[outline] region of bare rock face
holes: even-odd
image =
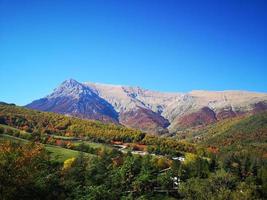
[[[134,128],[140,129],[147,132],[154,133],[163,134],[168,132],[167,128],[170,124],[167,119],[166,119],[159,114],[152,111],[148,109],[143,108],[139,108],[134,110],[120,113],[120,122],[125,125]]]
[[[261,112],[267,110],[267,101],[260,101],[262,102],[258,102],[253,105],[254,107],[253,108],[253,112],[258,113],[256,112]]]
[[[215,112],[208,107],[204,107],[199,110],[200,111],[195,112],[179,117],[177,117],[177,121],[173,121],[173,124],[176,124],[177,127],[182,128],[188,128],[192,127],[205,126],[212,123],[216,122],[217,120]]]
[[[225,107],[227,108],[222,109],[219,111],[218,111],[216,116],[218,120],[221,120],[229,118],[235,117],[242,114],[243,113],[237,113],[233,111],[231,107],[227,107],[229,108]]]
[[[267,109],[267,94],[243,91],[194,91],[187,93],[167,93],[148,90],[137,87],[92,83],[88,82],[84,83],[80,83],[72,79],[64,82],[51,94],[46,97],[28,104],[26,107],[44,111],[50,111],[74,116],[83,118],[92,119],[108,122],[120,123],[130,127],[137,128],[153,134],[163,134],[167,132],[175,132],[180,129],[201,126],[205,126],[216,121],[225,119],[248,113],[253,113],[260,112]]]

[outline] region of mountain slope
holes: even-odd
[[[79,83],[73,80],[66,81],[50,95],[42,99],[33,102],[26,107],[39,110],[56,112],[70,115],[85,118],[118,123],[131,127],[140,129],[147,132],[157,134],[162,134],[194,127],[202,127],[221,120],[246,114],[260,112],[267,109],[267,94],[242,91],[223,91],[219,92],[207,91],[193,91],[189,93],[168,93],[152,91],[136,87],[113,85],[85,82],[87,83]]]
[[[72,79],[64,81],[59,87],[55,89],[53,93],[44,98],[34,101],[26,106],[28,108],[44,111],[49,111],[58,113],[62,114],[66,114],[78,117],[98,120],[106,122],[111,122],[118,123],[118,116],[116,112],[110,104],[105,100],[100,97],[96,94],[89,88],[83,85]]]
[[[168,132],[167,128],[169,125],[169,121],[161,115],[163,109],[167,104],[168,100],[176,97],[176,94],[162,95],[161,93],[153,92],[148,90],[144,90],[138,87],[116,86],[112,85],[91,83],[86,83],[84,84],[93,90],[93,91],[113,105],[114,108],[119,114],[120,123],[130,127],[137,128],[151,133],[155,132],[160,134]]]
[[[154,117],[158,118],[159,115],[166,119],[171,124],[167,127],[172,133],[180,129],[205,125],[221,120],[251,112],[258,112],[267,109],[267,94],[241,91],[224,91],[220,92],[204,91],[193,91],[189,93],[166,93],[147,90],[139,87],[135,87],[111,85],[86,82],[88,83],[83,83],[88,86],[100,96],[108,101],[115,108],[118,113],[125,113],[129,112],[134,113],[138,112],[137,109],[142,108],[145,110],[150,110],[154,112]],[[162,124],[160,127],[165,128]]]
[[[229,151],[238,151],[246,149],[248,151],[252,151],[254,152],[266,154],[267,157],[267,111],[255,114],[246,116],[238,117],[231,119],[227,119],[222,121],[206,127],[194,135],[198,138],[200,138],[200,144],[208,147],[212,147],[216,149],[222,153]]]

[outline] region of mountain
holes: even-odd
[[[93,119],[102,121],[107,122],[111,122],[118,123],[118,115],[111,104],[94,93],[91,89],[76,81],[72,79],[65,81],[57,88],[53,91],[53,93],[44,98],[34,101],[26,106],[26,107],[42,111],[49,111],[73,116],[83,118]]]
[[[220,92],[206,91],[193,91],[189,93],[166,93],[147,90],[139,87],[120,86],[86,82],[84,84],[92,89],[97,94],[112,104],[114,108],[120,115],[120,122],[131,127],[136,120],[130,120],[131,123],[125,123],[124,119],[134,118],[132,116],[138,116],[138,113],[144,113],[145,118],[139,126],[143,126],[145,122],[151,120],[158,125],[158,129],[164,130],[168,129],[169,131],[174,132],[181,129],[205,125],[228,118],[237,116],[252,112],[259,112],[267,109],[267,94],[242,91],[224,91]],[[167,120],[166,123],[160,123],[156,121],[160,116]],[[150,109],[154,114],[149,115],[143,112]]]
[[[26,105],[26,107],[43,111],[50,111],[74,116],[83,118],[94,119],[102,121],[120,123],[127,126],[140,129],[151,133],[162,134],[190,128],[206,126],[212,123],[225,119],[250,113],[260,112],[267,109],[267,94],[243,91],[194,91],[187,93],[167,93],[148,90],[136,87],[114,85],[86,82],[82,84],[72,79],[64,82],[51,94],[46,97]]]

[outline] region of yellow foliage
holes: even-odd
[[[72,157],[74,158],[70,158],[64,161],[63,170],[67,170],[73,166],[73,164],[76,160],[76,158]]]
[[[163,157],[159,157],[157,160],[157,165],[160,169],[164,169],[169,167],[170,165],[169,159],[168,161],[167,159]]]
[[[185,165],[190,163],[191,162],[195,161],[197,157],[195,154],[190,153],[186,153],[185,155],[185,159],[184,163]]]

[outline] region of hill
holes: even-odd
[[[5,124],[17,128],[24,130],[30,133],[34,132],[38,132],[42,134],[52,134],[64,136],[87,137],[90,139],[96,139],[100,141],[107,141],[115,139],[126,141],[131,141],[141,139],[145,134],[138,130],[131,129],[121,126],[113,124],[102,123],[98,121],[88,120],[83,120],[78,118],[66,116],[49,112],[43,112],[27,109],[23,107],[14,106],[10,105],[0,105],[0,124]]]
[[[245,151],[257,154],[266,157],[267,155],[267,112],[262,112],[253,115],[249,115],[225,120],[214,124],[207,127],[195,133],[194,134],[194,140],[198,143],[206,147],[210,147],[210,150],[217,151],[222,154],[226,152],[230,152]]]
[[[50,112],[44,112],[27,109],[27,108],[9,105],[0,105],[0,124],[4,124],[22,130],[34,135],[40,135],[49,136],[54,135],[71,137],[98,142],[107,143],[112,143],[113,141],[117,141],[125,143],[132,143],[144,145],[149,145],[149,149],[151,153],[166,154],[176,154],[182,152],[196,152],[195,145],[185,142],[181,142],[171,138],[163,138],[156,136],[152,136],[139,130],[128,128],[120,125],[103,123],[98,121],[86,120],[78,118],[66,116]]]

